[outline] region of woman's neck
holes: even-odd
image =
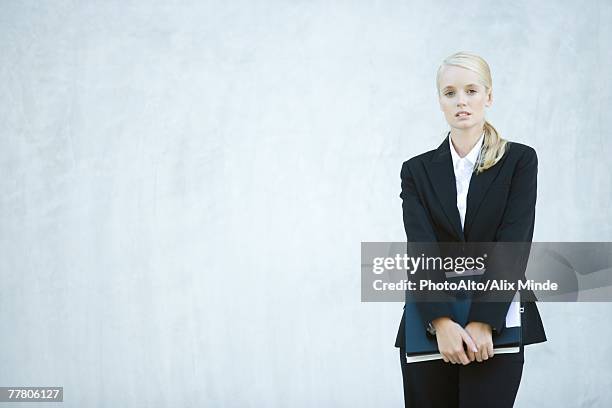
[[[450,134],[451,140],[450,140],[459,156],[463,158],[472,150],[476,143],[479,139],[483,132],[483,127],[474,126],[474,127],[467,129],[460,129],[452,128]]]

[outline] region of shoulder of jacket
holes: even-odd
[[[510,154],[514,154],[520,157],[524,155],[535,155],[537,158],[537,154],[534,148],[526,144],[521,143],[512,141],[508,141],[509,148],[508,149],[508,153]]]
[[[402,167],[406,166],[410,166],[411,167],[417,164],[430,161],[436,149],[433,149],[426,152],[417,155],[412,157],[405,161],[404,162]]]

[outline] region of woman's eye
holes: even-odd
[[[474,90],[470,90],[467,92],[471,92],[475,93],[478,91]]]
[[[455,93],[451,91],[452,92],[448,92],[444,95],[446,96],[448,97],[451,96],[453,96],[451,95]]]

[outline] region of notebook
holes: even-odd
[[[408,301],[405,306],[405,339],[406,359],[408,363],[442,359],[438,349],[436,337],[428,334],[418,311],[416,303]],[[506,317],[504,329],[500,333],[493,336],[494,353],[499,354],[520,352],[521,340],[521,311],[519,293],[517,292],[509,307]],[[452,312],[454,321],[465,327],[471,304],[471,299],[463,298],[451,303]]]

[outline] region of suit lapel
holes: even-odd
[[[458,240],[465,241],[464,235],[461,226],[461,222],[459,212],[457,206],[457,197],[456,182],[448,138],[447,136],[435,152],[432,160],[426,167],[431,183],[446,216]]]
[[[496,165],[479,174],[472,174],[468,191],[466,213],[464,227],[465,236],[469,236],[470,231],[473,223],[476,218],[480,206],[489,187],[498,174],[502,163],[505,160],[506,156],[505,154]]]
[[[467,205],[464,226],[462,231],[460,217],[457,205],[457,199],[456,182],[451,155],[448,135],[435,152],[433,157],[426,167],[430,179],[435,192],[440,202],[449,223],[459,241],[465,241],[470,231],[472,225],[476,217],[482,201],[490,185],[497,175],[505,156],[496,165],[480,174],[473,174],[469,186],[467,198]]]

